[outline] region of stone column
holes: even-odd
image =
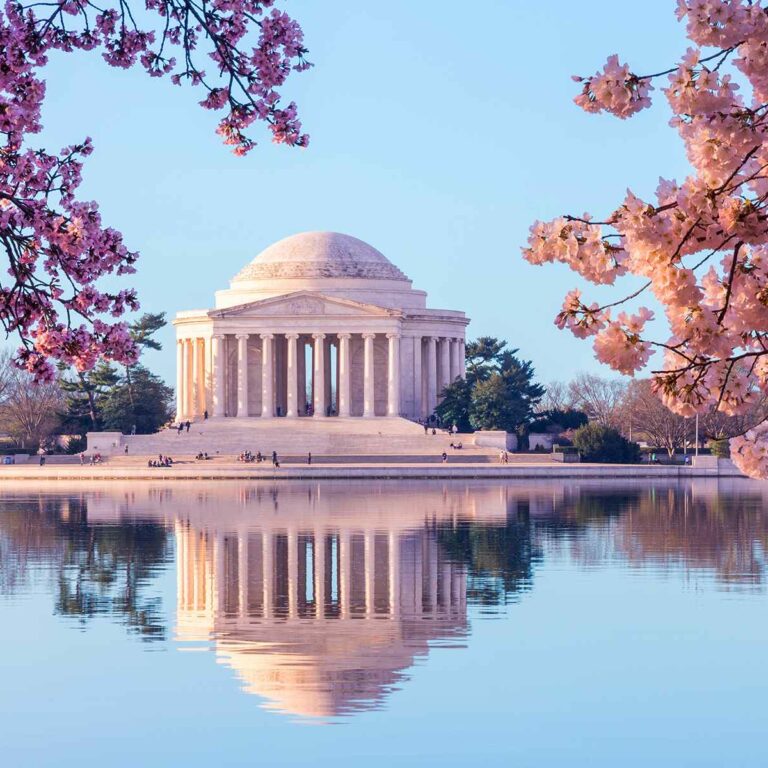
[[[298,534],[297,529],[289,528],[287,532],[287,539],[288,581],[288,592],[289,618],[296,618],[298,614],[298,591],[300,586],[299,581],[298,554]]]
[[[194,364],[193,339],[189,338],[185,340],[185,408],[186,418],[194,417]]]
[[[262,341],[262,409],[261,418],[272,418],[274,414],[274,392],[273,385],[274,381],[273,366],[273,345],[272,347],[273,334],[261,334],[260,337]]]
[[[225,412],[225,400],[223,360],[224,356],[224,335],[214,335],[212,340],[213,372],[212,380],[213,392],[213,413],[214,417],[223,417]]]
[[[400,577],[399,542],[398,534],[391,530],[388,537],[389,605],[390,617],[394,618],[398,615],[400,606]]]
[[[422,395],[423,391],[422,368],[422,339],[420,335],[413,338],[413,345],[414,357],[413,364],[414,378],[413,382],[414,392],[414,410],[416,418],[421,419],[423,416],[423,408]]]
[[[465,380],[466,376],[465,348],[465,341],[462,337],[457,340],[459,363],[459,377]]]
[[[273,614],[274,608],[274,546],[273,533],[264,528],[262,538],[262,553],[263,575],[262,579],[263,593],[263,614],[264,618],[271,618]]]
[[[459,339],[450,339],[450,383],[453,383],[461,374],[461,364],[459,352]]]
[[[429,337],[427,343],[427,359],[426,363],[427,367],[427,416],[431,415],[436,407],[437,399],[437,384],[436,380],[437,370],[436,345],[437,341],[437,337]]]
[[[395,417],[399,416],[400,408],[400,353],[399,334],[392,333],[387,335],[389,343],[388,348],[388,388],[387,415],[391,417]]]
[[[184,345],[183,339],[177,339],[177,358],[176,363],[177,367],[176,376],[176,417],[177,421],[181,421],[184,416]]]
[[[341,618],[349,618],[350,614],[351,597],[350,590],[351,585],[350,562],[350,534],[348,530],[343,530],[339,533],[338,546],[339,570],[338,585],[339,599]]]
[[[238,334],[236,337],[238,341],[238,359],[237,416],[243,418],[248,416],[248,357],[247,346],[249,334]]]
[[[313,405],[314,417],[325,417],[326,402],[325,401],[325,371],[324,346],[325,334],[321,333],[316,333],[311,335],[314,340],[313,366],[314,370]]]
[[[238,536],[238,595],[239,613],[240,617],[246,617],[248,613],[248,536],[247,532],[239,531]]]
[[[339,368],[338,389],[339,417],[350,417],[350,380],[351,376],[350,361],[350,344],[351,334],[347,333],[338,334],[339,342]]]
[[[363,417],[368,418],[375,416],[375,391],[374,368],[374,345],[375,333],[363,333],[362,336],[364,340],[364,408]]]
[[[189,404],[189,411],[186,413],[193,418],[197,415],[198,390],[200,386],[200,382],[199,378],[200,372],[200,365],[199,361],[200,351],[200,347],[195,339],[189,339],[189,365],[190,369]]]
[[[325,594],[325,583],[326,579],[325,566],[326,549],[325,548],[325,534],[323,530],[315,529],[314,534],[313,562],[314,568],[314,584],[315,614],[317,618],[324,618]]]
[[[451,340],[448,338],[443,338],[440,343],[441,352],[440,379],[438,390],[438,396],[440,396],[442,392],[452,380],[450,374],[450,350]]]
[[[287,408],[286,417],[291,418],[297,417],[298,413],[298,382],[297,359],[297,346],[298,334],[286,334],[287,350]]]
[[[202,355],[202,383],[201,402],[200,407],[201,413],[211,408],[211,399],[210,395],[212,382],[211,377],[211,341],[210,337],[206,337],[201,340],[203,352]]]
[[[364,535],[365,580],[365,593],[366,615],[370,618],[374,616],[375,577],[375,535],[373,531],[367,530]]]

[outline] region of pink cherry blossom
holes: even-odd
[[[588,112],[609,112],[624,119],[649,106],[653,81],[666,78],[662,91],[672,111],[671,123],[682,139],[692,170],[683,181],[661,179],[655,194],[647,201],[629,190],[622,203],[602,222],[587,214],[533,223],[524,256],[532,264],[563,262],[592,284],[614,284],[625,275],[635,280],[624,294],[604,305],[582,299],[580,289],[569,292],[555,322],[581,338],[592,336],[596,358],[619,372],[632,375],[646,366],[655,347],[663,350],[663,363],[654,370],[653,389],[668,407],[686,417],[715,407],[729,415],[747,411],[760,392],[768,393],[768,6],[748,0],[677,0],[677,17],[685,22],[691,45],[676,64],[653,74],[638,74],[611,55],[603,69],[590,78],[576,78],[583,86],[575,102]],[[768,423],[732,441],[732,457],[746,474],[768,477]],[[653,294],[663,308],[669,336],[656,339],[646,336],[647,308],[611,315],[611,307],[640,300],[647,291]]]
[[[93,150],[88,139],[52,153],[31,146],[31,137],[41,131],[41,108],[46,92],[42,75],[50,51],[98,50],[109,65],[124,68],[140,66],[152,77],[170,76],[172,83],[204,90],[203,108],[224,111],[217,131],[238,156],[247,153],[256,143],[249,133],[256,120],[267,124],[274,142],[303,147],[308,144],[294,103],[282,104],[279,91],[291,73],[308,69],[302,31],[294,20],[274,7],[276,0],[179,0],[146,0],[141,12],[123,1],[108,8],[72,0],[56,0],[52,3],[7,0],[0,14],[0,230],[8,264],[6,281],[0,280],[0,320],[7,333],[16,333],[21,341],[16,360],[42,381],[53,377],[55,361],[86,371],[101,357],[130,363],[136,353],[126,326],[118,318],[139,306],[133,289],[101,290],[98,282],[108,275],[125,276],[134,272],[138,254],[127,248],[120,233],[103,224],[96,203],[77,200],[83,160]],[[201,64],[214,61],[210,75]]]

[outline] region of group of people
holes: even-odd
[[[266,460],[266,456],[259,451],[254,455],[251,451],[247,450],[238,455],[238,461],[246,463],[261,463]],[[280,466],[278,455],[276,451],[272,451],[271,458],[273,466],[276,468]]]
[[[84,452],[80,454],[80,464],[83,465],[86,463],[86,459],[88,458],[91,465],[102,462],[102,456],[100,453],[96,452],[90,455],[90,457],[86,457],[86,455]]]
[[[436,436],[438,427],[442,428],[438,422],[432,417],[431,417],[420,422],[424,429],[425,435],[430,433]],[[454,435],[458,434],[458,427],[455,423],[445,429],[449,435]]]
[[[508,464],[509,462],[509,454],[507,450],[506,449],[502,449],[499,454],[499,462],[503,464]]]
[[[452,449],[459,450],[463,448],[463,443],[460,441],[456,443],[452,442],[451,441],[450,446]]]
[[[187,434],[190,430],[191,424],[192,423],[188,420],[184,422],[179,422],[177,426],[177,434],[180,434],[186,429]]]
[[[167,456],[160,454],[157,459],[150,459],[148,462],[148,467],[154,468],[161,467],[169,467],[173,466],[173,459],[169,456]]]
[[[208,460],[213,458],[214,457],[208,455],[207,452],[200,452],[195,456],[196,460]]]

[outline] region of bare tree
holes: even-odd
[[[12,361],[12,352],[8,349],[2,349],[0,352],[0,406],[5,402],[10,387],[12,374],[14,367]]]
[[[762,422],[768,419],[768,399],[763,393],[757,393],[756,399],[750,408],[745,413],[730,416],[713,409],[700,417],[700,435],[706,438],[716,440],[722,440],[741,435]]]
[[[553,381],[546,384],[546,391],[544,396],[537,407],[537,412],[550,411],[565,411],[573,408],[569,387],[567,384],[561,381]]]
[[[586,413],[590,420],[605,426],[621,429],[623,412],[622,407],[627,385],[619,379],[607,379],[591,374],[581,373],[568,384],[569,407],[577,409]]]
[[[3,399],[0,403],[0,430],[8,434],[22,447],[33,451],[50,438],[59,423],[63,402],[62,394],[57,382],[48,382],[34,383],[31,374],[10,364],[5,370],[7,383]]]
[[[631,421],[634,438],[644,437],[650,445],[667,451],[671,458],[677,449],[693,441],[694,420],[677,415],[670,411],[652,391],[650,379],[631,381],[627,388],[623,404],[626,422]]]

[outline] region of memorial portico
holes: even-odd
[[[464,373],[465,314],[459,311],[427,309],[425,292],[414,290],[409,279],[377,250],[353,237],[322,232],[292,236],[264,250],[232,280],[229,289],[216,293],[215,309],[179,313],[174,322],[177,335],[177,419],[190,419],[202,416],[248,418],[404,417],[417,420],[431,414],[443,389]]]

